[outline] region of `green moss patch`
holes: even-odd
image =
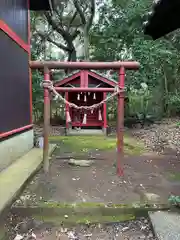
[[[171,181],[180,181],[180,173],[168,173],[168,179]]]
[[[103,216],[93,215],[95,216],[88,215],[84,217],[85,216],[71,216],[67,218],[66,218],[63,216],[49,217],[47,216],[33,215],[33,218],[44,222],[53,223],[54,225],[67,224],[73,225],[78,224],[85,224],[89,225],[90,224],[101,223],[118,222],[122,222],[132,220],[136,219],[135,218],[135,216],[131,214],[125,214],[127,215],[111,216]]]
[[[114,150],[116,151],[117,140],[115,137],[95,136],[53,136],[48,138],[50,139],[48,140],[58,143],[60,143],[60,147],[67,149],[71,151],[80,153],[85,152],[83,153],[93,150],[107,151]],[[139,141],[139,142],[135,139],[129,136],[125,135],[124,140],[124,146],[125,152],[126,154],[135,155],[139,155],[145,152],[145,147],[143,143]]]
[[[50,222],[56,224],[66,223],[67,224],[75,224],[79,223],[84,224],[98,223],[115,222],[130,220],[134,219],[137,217],[143,217],[141,216],[147,217],[148,211],[167,210],[170,208],[166,205],[149,206],[151,205],[137,203],[132,205],[118,204],[112,204],[111,206],[107,206],[102,203],[84,203],[72,204],[68,203],[48,202],[40,202],[37,207],[15,207],[11,209],[12,213],[15,214],[30,216],[37,219],[42,220],[45,222]]]
[[[149,204],[145,202],[144,203],[138,202],[130,204],[110,204],[108,205],[104,203],[89,202],[71,203],[52,202],[47,202],[39,201],[38,206],[38,207],[45,208],[51,208],[62,209],[94,209],[113,209],[120,210],[125,209],[123,210],[132,209],[145,209],[150,208],[152,209],[167,208],[167,205],[165,204],[156,204],[156,206],[153,205],[155,204]]]
[[[75,208],[77,207],[88,208],[86,207],[90,208],[94,208],[105,207],[105,204],[103,203],[86,202],[78,203],[68,203],[52,202],[39,202],[38,206],[42,207],[53,208],[51,207],[60,208]]]
[[[11,210],[14,215],[18,214],[24,216],[30,216],[36,219],[41,220],[44,222],[50,222],[54,224],[62,224],[60,223],[69,224],[80,224],[78,223],[85,224],[98,223],[117,222],[131,220],[135,219],[137,217],[143,217],[141,216],[147,217],[148,211],[167,210],[170,208],[166,205],[151,205],[136,203],[128,205],[124,204],[115,204],[107,205],[103,203],[86,202],[78,203],[73,203],[47,202],[42,202],[37,203],[39,204],[35,207],[13,207]]]

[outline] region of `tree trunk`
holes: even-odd
[[[86,28],[86,27],[85,25],[84,32],[84,60],[89,61],[89,34]]]
[[[76,51],[74,47],[73,48],[72,50],[69,54],[68,60],[71,61],[76,62],[77,60]]]
[[[68,51],[68,63],[70,61],[74,62],[78,61],[77,60],[76,50],[74,46],[72,44],[72,49],[69,53]],[[70,69],[66,69],[65,72],[67,74],[69,74],[74,70]]]
[[[159,93],[159,98],[160,96],[159,103],[160,109],[159,114],[161,118],[162,118],[165,112],[165,101],[166,93],[165,78],[162,77],[160,80]],[[165,70],[163,69],[162,69],[163,71]]]
[[[167,102],[165,98],[169,97],[168,96],[168,83],[166,73],[164,67],[163,69],[164,77],[164,81],[163,88],[164,86],[163,93],[164,91],[163,100],[163,109],[164,113],[168,113],[167,112],[168,107]]]

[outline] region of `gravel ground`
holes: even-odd
[[[92,240],[137,240],[141,239],[150,240],[154,240],[156,239],[153,234],[151,230],[150,224],[147,219],[138,219],[138,220],[126,222],[124,223],[113,223],[103,226],[100,224],[92,226],[87,227],[80,225],[73,229],[61,229],[58,231],[54,231],[55,233],[59,238],[56,238],[66,240],[70,239],[83,240],[87,239]],[[47,237],[41,238],[44,240],[49,240],[54,239],[52,234],[51,234]]]
[[[5,228],[8,229],[8,234],[7,236],[9,240],[14,239],[19,240],[17,239],[27,240],[31,239],[44,240],[99,240],[137,240],[141,239],[148,240],[157,240],[153,233],[149,219],[143,217],[138,219],[119,223],[120,222],[114,223],[103,224],[83,225],[77,225],[74,227],[66,227],[62,225],[60,226],[55,226],[49,223],[41,222],[28,218],[24,219],[20,219],[16,217],[16,221],[12,223],[12,216],[8,218],[8,223]]]
[[[180,126],[178,126],[178,123],[180,123],[180,119],[178,118],[174,118],[176,119],[165,119],[159,124],[154,124],[149,127],[142,129],[134,129],[130,131],[134,136],[144,141],[145,144],[149,149],[159,153],[165,153],[172,152],[172,150],[175,154],[179,155],[180,151],[179,147],[180,145]]]

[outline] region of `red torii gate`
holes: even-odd
[[[31,61],[30,64],[31,69],[44,69],[44,82],[50,82],[50,69],[95,69],[106,69],[119,70],[118,75],[118,86],[121,91],[120,91],[118,95],[117,124],[117,174],[122,177],[123,173],[123,170],[120,163],[123,156],[124,147],[123,144],[124,120],[124,90],[125,74],[125,70],[137,70],[139,67],[139,63],[134,61],[134,62],[129,61],[125,62],[119,62],[121,61],[115,62],[71,62],[49,61]],[[48,139],[50,122],[50,93],[48,88],[44,86],[44,134],[43,157],[43,163],[45,173],[49,172],[49,162],[48,155],[49,143]],[[53,88],[58,92],[113,92],[115,89],[107,88],[77,88],[57,87]]]

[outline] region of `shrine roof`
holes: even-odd
[[[179,28],[180,28],[180,1],[178,0],[157,0],[153,2],[151,13],[150,11],[148,14],[147,20],[144,24],[145,26],[144,31],[145,35],[149,35],[150,36],[155,40]]]
[[[113,79],[106,75],[98,72],[99,71],[90,70],[86,70],[88,73],[88,75],[100,81],[101,82],[103,82],[107,84],[112,87],[115,87],[117,84],[117,82]],[[74,71],[67,75],[61,79],[60,79],[57,81],[55,83],[56,86],[61,86],[68,83],[74,79],[78,77],[80,77],[81,71],[83,70],[79,71],[81,70],[77,70],[75,71]]]
[[[98,71],[92,70],[90,71],[93,72],[97,74],[102,76],[102,77],[106,78],[111,81],[111,82],[116,84],[117,86],[117,83],[112,77],[108,76],[105,74],[99,73]]]

